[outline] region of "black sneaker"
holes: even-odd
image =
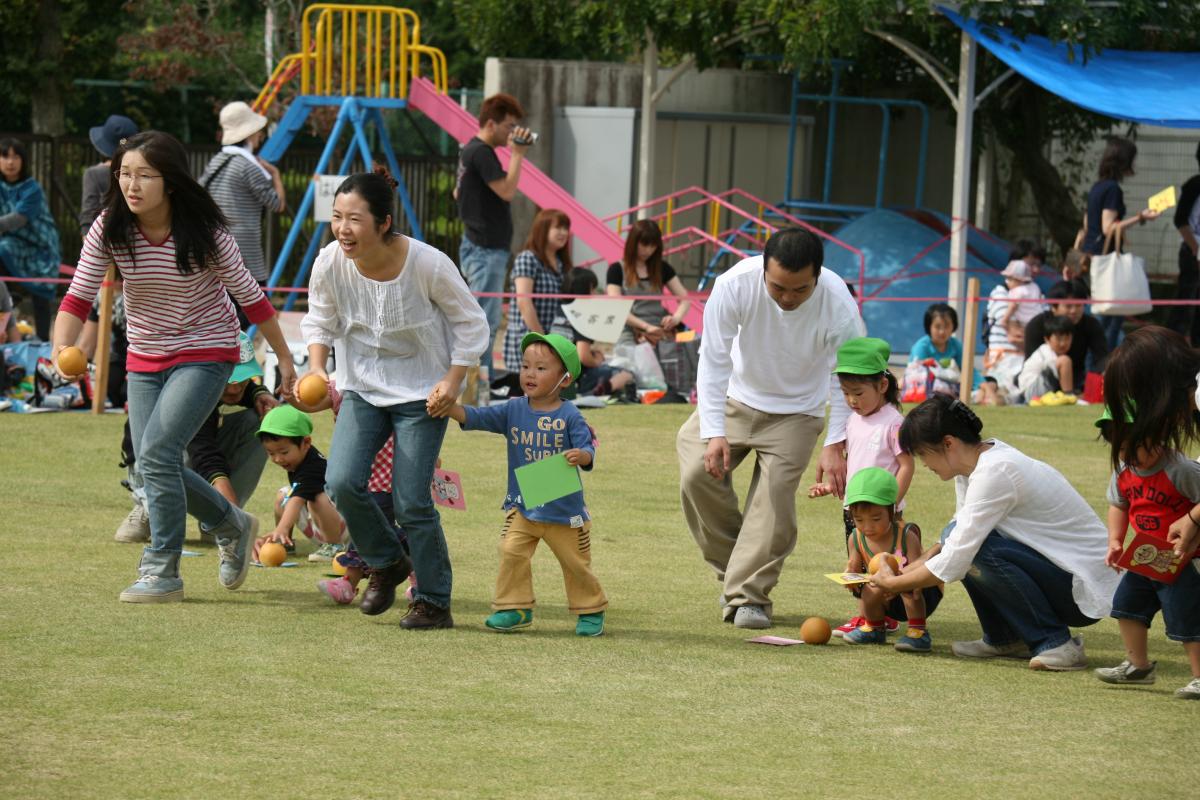
[[[454,624],[449,609],[443,609],[418,599],[410,607],[408,613],[400,620],[400,626],[405,629],[416,630],[446,628],[453,628]]]

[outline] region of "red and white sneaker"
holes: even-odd
[[[317,583],[317,588],[336,603],[340,605],[348,605],[352,603],[358,592],[357,587],[353,586],[350,581],[343,577],[334,579],[322,580]]]
[[[842,637],[848,632],[856,629],[862,625],[866,624],[866,619],[862,617],[856,616],[843,624],[835,628],[832,633],[834,637]]]
[[[838,637],[842,637],[848,632],[866,624],[865,618],[861,617],[855,617],[833,630],[833,636]],[[885,617],[885,625],[888,633],[892,633],[898,630],[899,623],[895,620],[889,617]]]

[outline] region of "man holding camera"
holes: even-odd
[[[500,93],[484,99],[479,116],[480,128],[475,136],[461,148],[454,195],[465,228],[460,247],[460,265],[468,284],[474,292],[498,293],[503,290],[513,231],[510,203],[516,194],[522,164],[528,147],[537,136],[517,123],[525,115],[518,101],[511,95]],[[493,347],[500,319],[501,297],[480,297],[479,302],[487,317],[491,337],[480,366],[491,368]],[[494,148],[508,145],[511,154],[508,172],[504,172]]]

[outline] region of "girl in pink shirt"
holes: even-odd
[[[138,580],[119,595],[123,602],[153,603],[183,600],[179,564],[188,512],[216,537],[220,554],[219,583],[231,591],[243,583],[258,522],[232,504],[198,474],[183,466],[184,449],[217,403],[239,358],[239,325],[230,295],[242,306],[251,322],[257,323],[278,357],[283,394],[290,398],[295,377],[290,351],[279,327],[274,310],[245,266],[218,206],[191,176],[184,147],[168,134],[151,130],[125,139],[111,161],[111,187],[105,208],[87,233],[75,275],[60,308],[52,337],[55,365],[62,349],[76,341],[111,263],[123,281],[127,322],[129,419],[135,453],[145,487],[151,539],[142,556]]]
[[[847,481],[857,472],[868,467],[879,467],[896,476],[898,487],[895,516],[903,528],[902,516],[904,497],[911,482],[915,466],[913,457],[900,449],[897,435],[904,419],[900,411],[900,392],[898,382],[887,367],[891,349],[886,341],[868,336],[847,340],[838,350],[835,370],[846,402],[854,413],[848,418],[846,435]],[[833,632],[839,636],[858,627],[864,621],[860,602],[859,614]],[[810,488],[809,497],[817,497],[833,494],[833,487],[828,484],[817,484]],[[844,522],[849,557],[849,538],[855,527],[848,511],[844,508]],[[888,620],[889,629],[894,629],[895,621]]]

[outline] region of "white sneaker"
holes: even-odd
[[[737,608],[734,618],[734,625],[739,628],[748,629],[765,629],[771,627],[771,620],[760,605],[747,604]]]
[[[1029,665],[1031,669],[1054,671],[1076,671],[1086,668],[1087,662],[1082,637],[1076,636],[1059,646],[1042,652],[1030,659]]]
[[[1000,645],[992,645],[982,639],[966,642],[953,642],[951,648],[954,655],[963,658],[989,659],[994,658],[1011,658],[1024,659],[1029,657],[1030,653],[1026,645],[1021,641]]]
[[[1200,700],[1200,678],[1193,678],[1188,684],[1174,692],[1175,697],[1181,699],[1189,699]]]
[[[114,536],[115,541],[126,543],[141,543],[150,541],[151,536],[148,512],[143,504],[135,504],[127,516],[119,526]]]

